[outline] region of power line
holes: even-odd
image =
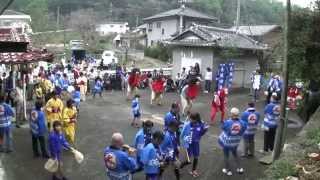
[[[15,0],[10,0],[4,8],[0,11],[0,15],[2,15],[7,8],[9,8],[9,7],[14,1]]]

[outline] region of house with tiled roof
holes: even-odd
[[[154,15],[150,17],[144,18],[143,20],[147,25],[147,32],[146,30],[147,38],[147,46],[151,46],[157,43],[162,41],[167,40],[177,35],[187,28],[193,23],[201,24],[206,25],[210,24],[210,23],[218,21],[218,19],[184,6],[183,4],[180,8],[174,9]]]
[[[213,70],[213,74],[217,73],[220,64],[231,63],[235,63],[235,71],[233,83],[233,87],[250,87],[250,79],[252,72],[256,70],[259,60],[263,52],[269,48],[268,45],[262,43],[244,34],[239,33],[231,29],[227,29],[216,27],[193,24],[187,29],[180,34],[164,42],[164,43],[168,45],[172,51],[173,68],[172,72],[174,76],[184,68],[188,69],[196,63],[200,64],[201,73],[204,77],[207,66]]]
[[[267,44],[268,44],[268,50],[263,52],[263,57],[259,64],[264,72],[269,71],[275,69],[281,69],[281,66],[283,58],[281,51],[282,51],[283,39],[283,30],[281,26],[277,25],[248,25],[244,26],[240,26],[238,27],[234,26],[229,29],[238,33],[246,35],[262,43]]]

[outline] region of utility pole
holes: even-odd
[[[235,25],[236,27],[236,31],[238,31],[240,23],[240,18],[241,4],[241,0],[237,0],[237,13]]]
[[[9,7],[14,1],[15,0],[12,0],[8,1],[8,3],[0,10],[0,14],[1,16],[8,7],[9,9]]]
[[[60,22],[60,6],[58,6],[57,9],[57,18],[56,25],[57,27],[56,26],[57,30],[59,30]]]
[[[286,116],[287,95],[288,83],[288,51],[290,47],[288,42],[288,38],[290,33],[291,13],[291,1],[287,0],[286,5],[285,22],[284,37],[285,35],[284,42],[284,51],[283,72],[283,77],[284,85],[281,96],[281,108],[279,124],[277,130],[275,142],[275,147],[273,153],[273,161],[278,159],[279,158],[282,151],[284,142],[285,142],[284,135],[285,129],[287,128],[286,126],[288,119]]]

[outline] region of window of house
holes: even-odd
[[[121,26],[120,24],[120,28],[123,28],[122,24]]]
[[[165,33],[165,31],[163,27],[162,29],[162,35],[166,34]]]
[[[182,50],[182,57],[189,58],[193,58],[194,56],[193,50],[190,48],[186,48]]]
[[[148,29],[152,29],[153,28],[153,24],[151,23],[148,24]]]
[[[157,22],[156,26],[158,27],[156,28],[161,28],[161,22]]]
[[[111,28],[115,27],[113,26],[115,25],[110,25]]]

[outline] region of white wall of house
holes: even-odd
[[[125,33],[129,30],[128,25],[128,23],[107,23],[105,24],[101,24],[97,25],[96,30],[101,36],[102,36],[114,33],[120,34],[124,34]]]
[[[214,61],[213,52],[211,48],[206,48],[186,47],[175,47],[172,52],[173,64],[172,74],[175,79],[176,76],[178,72],[179,74],[184,66],[188,71],[190,67],[190,66],[194,66],[196,62],[199,63],[202,76],[204,76],[206,71],[207,66],[208,67],[213,67]]]
[[[172,35],[178,31],[178,26],[179,26],[177,18],[171,18],[169,19],[156,21],[147,23],[147,32],[148,46],[150,46],[160,41],[170,38],[171,36]]]
[[[172,74],[174,78],[180,72],[184,64],[188,64],[193,65],[200,60],[200,68],[202,76],[204,77],[207,67],[211,67],[213,72],[214,78],[216,74],[219,63],[227,63],[231,62],[235,63],[235,69],[233,83],[233,88],[251,88],[251,83],[250,79],[252,72],[256,69],[258,62],[258,58],[253,54],[230,59],[228,60],[221,59],[220,57],[215,55],[213,49],[208,47],[174,47],[172,52],[173,64]],[[184,63],[183,61],[189,61],[188,63]]]

